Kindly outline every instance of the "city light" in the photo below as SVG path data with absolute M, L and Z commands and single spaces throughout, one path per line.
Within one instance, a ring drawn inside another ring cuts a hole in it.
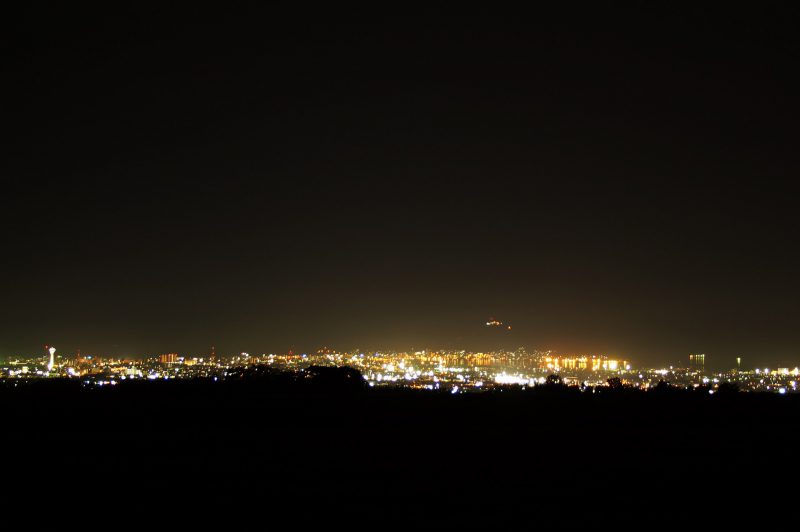
M 682 367 L 656 368 L 637 367 L 623 358 L 596 354 L 567 354 L 523 348 L 489 352 L 458 350 L 371 351 L 367 354 L 357 351 L 340 351 L 326 348 L 315 353 L 266 353 L 259 355 L 243 352 L 231 356 L 169 353 L 125 359 L 92 355 L 63 356 L 59 365 L 55 363 L 55 348 L 48 346 L 46 359 L 17 357 L 0 369 L 0 379 L 58 378 L 81 379 L 89 385 L 106 386 L 112 383 L 139 379 L 168 381 L 176 379 L 211 378 L 216 380 L 229 378 L 240 368 L 264 367 L 276 371 L 301 371 L 311 366 L 349 366 L 359 371 L 370 387 L 398 387 L 423 390 L 455 390 L 457 394 L 483 391 L 512 386 L 532 388 L 547 384 L 549 375 L 556 375 L 562 384 L 586 390 L 609 387 L 610 378 L 617 379 L 617 386 L 653 391 L 660 384 L 689 389 L 705 388 L 713 395 L 722 385 L 746 392 L 797 393 L 797 368 L 742 370 L 737 363 L 730 371 L 712 372 L 696 365 L 697 354 Z

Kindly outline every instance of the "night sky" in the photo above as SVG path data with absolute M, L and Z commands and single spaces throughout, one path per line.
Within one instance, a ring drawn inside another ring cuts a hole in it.
M 678 362 L 692 352 L 705 352 L 710 365 L 730 367 L 738 354 L 747 366 L 800 363 L 800 252 L 798 248 L 798 21 L 785 13 L 668 10 L 512 13 L 409 12 L 396 14 L 171 11 L 139 9 L 112 13 L 71 11 L 71 6 L 55 10 L 33 9 L 10 16 L 3 36 L 4 128 L 9 135 L 2 159 L 0 355 L 37 353 L 48 342 L 63 351 L 132 356 L 168 352 L 204 354 L 215 344 L 219 353 L 309 351 L 322 347 L 371 349 L 524 347 L 622 355 L 642 364 Z M 489 316 L 513 324 L 511 333 L 486 329 Z

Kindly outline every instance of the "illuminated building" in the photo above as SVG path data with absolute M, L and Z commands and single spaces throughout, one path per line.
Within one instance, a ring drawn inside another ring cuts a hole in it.
M 546 356 L 543 360 L 543 367 L 556 371 L 563 369 L 570 370 L 605 371 L 616 371 L 627 367 L 627 361 L 615 359 L 610 359 L 605 356 Z
M 689 364 L 690 368 L 700 371 L 704 371 L 705 354 L 689 354 Z
M 164 354 L 160 355 L 159 360 L 161 363 L 166 364 L 173 364 L 179 362 L 178 358 L 179 358 L 178 354 L 174 353 L 170 353 L 168 354 Z
M 48 349 L 49 355 L 49 361 L 47 365 L 47 369 L 48 371 L 52 371 L 55 366 L 54 355 L 55 351 L 57 350 L 53 347 L 49 347 Z

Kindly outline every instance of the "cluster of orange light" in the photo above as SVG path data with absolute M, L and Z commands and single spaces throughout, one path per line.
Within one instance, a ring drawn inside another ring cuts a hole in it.
M 544 364 L 546 368 L 555 370 L 560 369 L 572 369 L 598 371 L 600 370 L 613 371 L 626 367 L 626 361 L 622 361 L 614 359 L 609 359 L 603 356 L 580 356 L 576 357 L 564 356 L 562 357 L 557 356 L 553 357 L 545 357 Z
M 170 353 L 168 354 L 163 354 L 159 356 L 159 362 L 166 364 L 173 364 L 178 362 L 179 356 L 177 353 Z
M 486 322 L 486 325 L 490 327 L 502 327 L 504 323 L 494 318 L 490 318 L 490 320 Z M 513 328 L 509 325 L 507 325 L 505 329 L 510 330 Z

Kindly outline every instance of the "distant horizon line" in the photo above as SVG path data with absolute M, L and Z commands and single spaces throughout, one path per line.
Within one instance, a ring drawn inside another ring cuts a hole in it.
M 132 354 L 107 354 L 100 352 L 81 353 L 80 349 L 68 351 L 66 356 L 56 347 L 56 358 L 68 358 L 76 356 L 118 359 L 139 359 L 156 358 L 163 355 L 172 354 L 186 358 L 200 359 L 214 356 L 227 358 L 245 355 L 257 357 L 270 356 L 316 356 L 330 354 L 382 354 L 393 355 L 416 354 L 425 352 L 440 353 L 488 354 L 513 353 L 524 350 L 532 354 L 549 354 L 572 357 L 614 357 L 630 363 L 641 361 L 638 356 L 612 355 L 607 352 L 571 352 L 564 350 L 520 346 L 514 349 L 504 348 L 488 349 L 444 348 L 427 347 L 423 348 L 412 347 L 403 349 L 371 348 L 367 349 L 355 348 L 346 349 L 322 348 L 315 351 L 295 351 L 291 349 L 281 352 L 252 352 L 242 351 L 231 353 L 222 353 L 214 352 L 216 347 L 212 346 L 211 350 L 206 352 L 182 352 L 178 350 L 167 350 L 156 352 Z M 743 362 L 751 357 L 725 355 L 719 357 L 698 350 L 685 353 L 669 362 L 660 362 L 663 366 L 678 367 L 674 362 L 689 362 L 690 355 L 701 354 L 705 356 L 705 366 L 714 367 L 724 362 L 730 362 L 739 367 L 744 367 Z M 1 359 L 48 357 L 47 348 L 52 346 L 43 344 L 40 354 L 0 354 Z M 781 365 L 780 361 L 773 364 L 764 362 L 759 366 Z

